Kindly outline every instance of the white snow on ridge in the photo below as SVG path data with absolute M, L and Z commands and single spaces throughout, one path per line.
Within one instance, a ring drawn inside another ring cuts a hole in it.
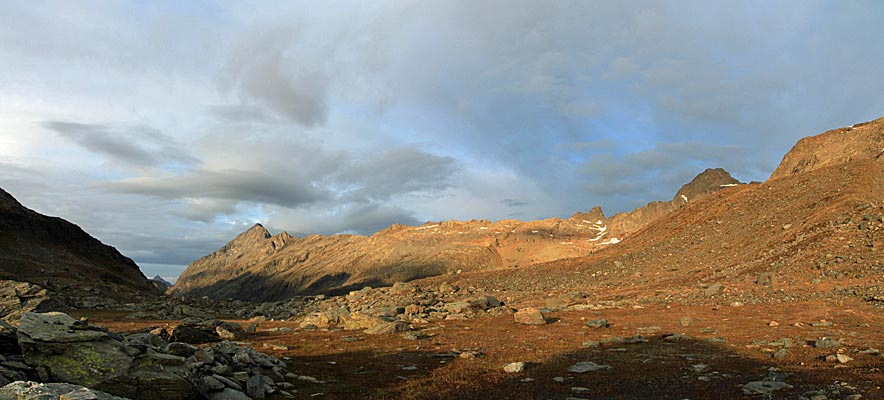
M 433 224 L 435 225 L 424 226 L 415 228 L 414 230 L 421 230 L 425 229 L 434 228 L 439 226 L 439 224 Z
M 738 184 L 720 184 L 722 185 L 718 185 L 723 188 L 724 187 L 734 187 L 740 185 Z
M 681 198 L 686 202 L 688 202 L 688 200 L 687 196 L 683 195 L 681 195 Z
M 621 240 L 615 237 L 613 238 L 611 238 L 605 241 L 600 243 L 600 244 L 604 245 L 615 244 L 619 243 Z

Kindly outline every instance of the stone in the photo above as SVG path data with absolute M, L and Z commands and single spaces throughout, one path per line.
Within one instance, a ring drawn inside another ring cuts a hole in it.
M 722 284 L 714 283 L 716 284 L 711 284 L 704 289 L 704 294 L 707 296 L 713 296 L 717 294 L 722 290 L 723 286 Z
M 842 347 L 840 341 L 830 338 L 826 337 L 822 337 L 815 342 L 815 348 L 838 348 Z
M 168 342 L 181 342 L 193 344 L 197 344 L 218 341 L 219 337 L 215 330 L 215 326 L 208 322 L 197 323 L 193 322 L 182 321 L 180 324 L 168 327 L 165 330 L 168 336 Z
M 197 389 L 188 381 L 189 373 L 185 358 L 168 354 L 151 352 L 137 356 L 129 369 L 125 374 L 110 382 L 104 382 L 95 387 L 106 391 L 127 396 L 133 399 L 145 400 L 160 399 L 184 399 L 193 397 Z M 132 388 L 127 392 L 123 392 L 126 387 Z
M 398 321 L 394 322 L 387 322 L 376 325 L 370 328 L 365 330 L 365 333 L 374 335 L 379 334 L 388 334 L 392 333 L 401 332 L 407 330 L 407 325 L 403 322 Z
M 223 389 L 227 386 L 223 382 L 213 376 L 205 376 L 200 379 L 198 385 L 199 391 L 204 394 L 205 394 L 211 391 L 218 391 Z
M 32 367 L 45 367 L 54 380 L 92 387 L 100 383 L 114 380 L 127 372 L 134 358 L 127 354 L 125 344 L 112 338 L 108 333 L 95 329 L 74 329 L 80 323 L 64 313 L 51 312 L 45 314 L 27 313 L 22 316 L 18 333 L 20 345 L 23 351 L 25 362 Z
M 514 321 L 517 323 L 533 325 L 541 325 L 546 324 L 546 320 L 543 314 L 539 309 L 533 308 L 525 308 L 518 311 L 514 314 Z
M 579 373 L 592 372 L 601 370 L 610 369 L 610 366 L 597 364 L 593 362 L 579 362 L 569 367 L 568 371 L 570 372 Z
M 845 364 L 853 360 L 852 358 L 844 354 L 836 354 L 830 355 L 826 357 L 826 361 L 831 362 L 835 362 L 841 364 Z
M 162 343 L 159 338 L 138 334 L 129 336 L 126 341 L 84 321 L 78 321 L 63 313 L 27 313 L 22 318 L 19 333 L 19 342 L 23 350 L 25 363 L 39 370 L 50 380 L 67 382 L 90 387 L 116 395 L 139 400 L 159 399 L 164 400 L 191 398 L 196 392 L 189 380 L 190 374 L 184 357 L 160 352 L 163 348 L 153 345 Z M 137 347 L 144 347 L 146 351 L 138 351 Z
M 523 362 L 514 362 L 508 364 L 504 367 L 504 371 L 510 373 L 518 373 L 523 372 L 525 367 L 525 363 Z
M 34 311 L 40 311 L 44 302 L 48 304 L 49 297 L 46 290 L 42 287 L 28 282 L 24 282 L 9 280 L 0 280 L 0 320 L 6 323 L 14 324 L 26 313 Z
M 775 359 L 783 359 L 790 355 L 790 351 L 784 348 L 773 353 L 772 357 Z
M 240 325 L 226 322 L 223 322 L 215 328 L 217 334 L 221 339 L 228 340 L 233 340 L 240 339 L 244 337 L 246 332 Z
M 585 323 L 585 326 L 592 328 L 606 328 L 610 326 L 607 320 L 605 319 L 595 319 L 597 320 L 592 320 Z
M 347 317 L 343 319 L 342 328 L 345 330 L 352 330 L 371 329 L 383 324 L 387 324 L 389 321 L 380 317 L 365 314 L 357 312 L 353 312 Z
M 251 400 L 245 393 L 230 388 L 226 388 L 221 391 L 209 393 L 207 397 L 210 400 Z
M 681 318 L 680 319 L 680 325 L 683 327 L 687 327 L 691 325 L 693 321 L 692 318 L 688 317 L 683 317 Z
M 166 345 L 163 352 L 173 355 L 184 357 L 189 357 L 193 355 L 199 350 L 199 348 L 190 344 L 181 342 L 173 342 Z
M 17 381 L 0 388 L 0 400 L 49 400 L 53 399 L 66 400 L 128 400 L 97 390 L 77 385 L 65 383 L 42 383 L 27 381 Z
M 775 391 L 794 388 L 793 386 L 781 381 L 768 381 L 765 380 L 761 381 L 755 381 L 745 384 L 742 388 L 743 392 L 748 395 L 769 395 Z
M 268 388 L 270 388 L 273 383 L 273 380 L 266 376 L 262 375 L 252 375 L 246 382 L 246 393 L 249 397 L 261 399 L 261 398 L 265 398 L 266 394 L 268 394 Z
M 581 347 L 586 348 L 593 348 L 598 347 L 600 346 L 600 342 L 593 340 L 587 340 L 581 344 Z

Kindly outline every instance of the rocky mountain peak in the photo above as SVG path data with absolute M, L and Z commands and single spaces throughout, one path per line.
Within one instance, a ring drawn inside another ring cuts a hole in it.
M 819 135 L 806 137 L 800 140 L 796 144 L 783 158 L 781 162 L 769 179 L 776 179 L 833 165 L 859 160 L 877 159 L 884 155 L 884 117 L 873 121 L 853 125 L 828 131 Z
M 572 215 L 570 219 L 581 220 L 585 220 L 595 222 L 600 220 L 603 221 L 607 219 L 601 207 L 599 206 L 595 206 L 588 212 L 578 212 Z
M 707 194 L 718 190 L 724 187 L 740 184 L 740 182 L 731 176 L 727 171 L 722 168 L 708 168 L 693 179 L 688 183 L 682 186 L 673 199 L 675 203 L 683 204 L 701 195 Z
M 248 245 L 263 242 L 263 241 L 272 237 L 269 231 L 260 223 L 256 223 L 251 227 L 234 238 L 228 245 Z

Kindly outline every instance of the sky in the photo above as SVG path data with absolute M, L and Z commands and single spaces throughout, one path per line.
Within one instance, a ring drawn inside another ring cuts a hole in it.
M 370 234 L 394 223 L 416 225 L 427 221 L 564 217 L 600 204 L 608 215 L 672 197 L 679 187 L 706 168 L 723 167 L 740 181 L 765 180 L 798 138 L 884 116 L 884 1 L 519 1 L 398 0 L 394 1 L 211 1 L 0 1 L 0 186 L 35 211 L 67 219 L 137 261 L 149 276 L 154 271 L 171 278 L 186 264 L 213 251 L 256 222 L 297 235 L 347 233 Z

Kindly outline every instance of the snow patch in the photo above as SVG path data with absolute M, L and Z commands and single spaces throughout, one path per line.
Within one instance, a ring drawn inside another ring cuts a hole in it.
M 560 242 L 560 245 L 571 245 L 574 243 L 572 242 Z
M 619 238 L 613 237 L 615 238 L 611 238 L 599 244 L 604 245 L 616 244 L 620 242 L 621 241 Z
M 420 230 L 434 228 L 439 226 L 439 224 L 433 224 L 435 225 L 424 226 L 418 227 L 413 230 Z
M 688 197 L 684 195 L 681 195 L 681 198 L 686 202 L 688 202 Z
M 723 188 L 726 187 L 734 187 L 740 185 L 738 184 L 720 184 L 722 185 L 718 185 Z

